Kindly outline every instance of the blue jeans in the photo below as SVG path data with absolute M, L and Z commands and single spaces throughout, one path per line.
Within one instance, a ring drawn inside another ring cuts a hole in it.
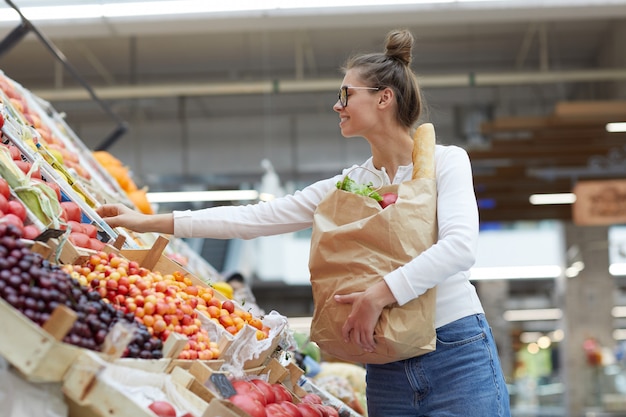
M 381 365 L 367 365 L 367 403 L 368 417 L 510 417 L 509 396 L 491 330 L 483 314 L 463 318 L 437 329 L 437 341 L 435 351 L 417 357 Z

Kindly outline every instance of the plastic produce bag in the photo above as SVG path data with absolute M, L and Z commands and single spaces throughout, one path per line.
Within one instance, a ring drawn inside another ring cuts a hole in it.
M 63 396 L 60 383 L 32 383 L 24 379 L 11 370 L 8 364 L 4 358 L 0 357 L 0 417 L 30 417 L 34 416 L 47 417 L 68 417 L 68 409 Z

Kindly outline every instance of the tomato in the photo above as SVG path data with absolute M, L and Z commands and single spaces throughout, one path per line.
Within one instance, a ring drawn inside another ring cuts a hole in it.
M 69 241 L 76 246 L 89 249 L 90 247 L 90 238 L 86 234 L 79 232 L 71 232 L 68 237 Z
M 176 411 L 174 407 L 170 403 L 166 401 L 154 401 L 147 407 L 152 411 L 159 417 L 176 417 Z
M 9 213 L 10 214 L 5 214 L 0 220 L 7 223 L 12 224 L 16 226 L 22 231 L 23 231 L 24 225 L 22 220 L 17 216 L 15 214 Z
M 271 403 L 266 406 L 266 413 L 267 417 L 290 417 L 290 416 L 281 405 L 280 405 L 276 403 Z
M 256 378 L 250 380 L 264 395 L 266 399 L 266 404 L 275 403 L 275 396 L 274 392 L 270 383 L 264 380 Z
M 67 222 L 68 226 L 67 229 L 70 229 L 72 233 L 76 232 L 80 233 L 84 233 L 84 231 L 82 223 L 72 220 L 68 220 Z
M 322 404 L 322 401 L 320 396 L 314 393 L 306 393 L 302 398 L 302 402 L 313 404 Z
M 234 380 L 230 382 L 237 393 L 237 394 L 241 394 L 246 395 L 258 401 L 263 405 L 266 405 L 266 398 L 260 389 L 257 388 L 255 384 L 246 380 Z
M 27 176 L 31 169 L 32 165 L 30 162 L 24 161 L 20 159 L 21 160 L 15 160 L 14 162 Z M 41 174 L 39 169 L 38 168 L 34 170 L 33 170 L 30 176 L 31 178 L 36 179 L 42 179 Z
M 339 414 L 338 410 L 333 407 L 329 405 L 324 405 L 320 404 L 316 406 L 322 411 L 325 412 L 328 417 L 340 417 Z
M 58 201 L 60 202 L 62 197 L 61 195 L 60 186 L 57 184 L 51 181 L 47 181 L 35 179 L 35 180 L 44 184 L 48 187 L 55 192 Z
M 298 403 L 297 407 L 301 413 L 302 417 L 324 417 L 323 413 L 319 410 L 317 409 L 316 405 L 312 404 L 304 403 Z
M 289 401 L 280 401 L 282 402 L 278 402 L 278 403 L 287 413 L 290 417 L 304 417 L 299 409 L 293 402 Z
M 16 161 L 19 160 L 21 161 L 21 153 L 19 149 L 16 146 L 12 145 L 7 145 L 7 147 L 10 153 L 12 160 Z
M 267 414 L 265 410 L 265 406 L 257 400 L 247 395 L 243 394 L 237 394 L 230 397 L 228 400 L 239 408 L 247 413 L 252 417 L 267 417 Z
M 278 403 L 282 401 L 288 401 L 292 402 L 293 399 L 291 394 L 288 389 L 281 384 L 279 383 L 273 383 L 272 386 L 272 390 L 274 391 L 275 397 L 275 401 Z
M 92 249 L 96 251 L 100 251 L 103 250 L 106 245 L 105 243 L 96 238 L 90 238 L 88 248 Z
M 8 200 L 10 199 L 10 188 L 7 182 L 4 178 L 0 178 L 0 194 Z
M 8 199 L 4 196 L 5 195 L 0 194 L 0 211 L 4 213 L 7 213 L 9 209 Z
M 16 215 L 23 222 L 25 221 L 27 217 L 27 213 L 23 203 L 17 200 L 12 200 L 8 202 L 8 208 L 6 212 L 9 213 Z
M 65 213 L 65 217 L 68 221 L 72 220 L 80 223 L 82 218 L 82 213 L 80 208 L 77 203 L 70 201 L 65 201 L 60 203 L 61 207 Z
M 96 238 L 98 230 L 96 226 L 92 224 L 86 223 L 82 223 L 82 231 L 86 234 L 92 238 Z
M 31 225 L 25 225 L 23 229 L 23 236 L 22 236 L 24 239 L 33 240 L 41 234 L 41 233 L 35 225 L 29 224 Z

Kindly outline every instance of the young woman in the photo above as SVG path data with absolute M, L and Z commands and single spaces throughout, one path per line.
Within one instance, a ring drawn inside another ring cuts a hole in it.
M 478 211 L 473 187 L 471 167 L 467 153 L 459 147 L 436 145 L 435 156 L 438 235 L 437 242 L 405 265 L 384 276 L 380 283 L 363 292 L 337 296 L 337 302 L 352 304 L 352 311 L 343 329 L 343 335 L 347 343 L 355 343 L 368 352 L 374 349 L 374 327 L 384 307 L 395 302 L 402 305 L 418 297 L 430 288 L 437 287 L 436 322 L 437 342 L 435 351 L 417 357 L 381 365 L 367 365 L 367 403 L 369 417 L 447 416 L 482 417 L 510 416 L 509 398 L 494 340 L 475 289 L 469 281 L 469 269 L 474 264 L 478 235 Z M 340 117 L 339 126 L 344 137 L 364 137 L 371 147 L 372 157 L 362 164 L 367 170 L 352 170 L 349 176 L 360 184 L 371 182 L 399 183 L 411 179 L 413 139 L 411 133 L 420 116 L 422 106 L 420 90 L 410 66 L 414 39 L 407 30 L 395 30 L 387 35 L 385 53 L 374 53 L 354 57 L 347 62 L 338 100 L 333 107 Z M 243 206 L 226 206 L 194 211 L 177 211 L 166 214 L 144 215 L 121 205 L 104 205 L 97 211 L 112 228 L 120 226 L 140 232 L 148 231 L 171 234 L 179 237 L 240 238 L 246 239 L 295 231 L 311 227 L 316 206 L 348 172 L 349 168 L 335 177 L 317 182 L 293 194 L 272 201 Z

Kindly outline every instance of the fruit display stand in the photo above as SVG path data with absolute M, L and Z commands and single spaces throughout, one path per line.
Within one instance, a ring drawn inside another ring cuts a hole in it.
M 285 401 L 297 405 L 307 393 L 299 384 L 303 371 L 291 363 L 283 367 L 278 361 L 290 344 L 287 319 L 276 312 L 257 318 L 210 286 L 220 275 L 183 241 L 154 234 L 139 236 L 120 228 L 112 229 L 97 215 L 95 208 L 102 203 L 114 201 L 129 204 L 120 189 L 51 106 L 0 73 L 0 108 L 3 148 L 17 151 L 16 158 L 10 157 L 6 164 L 30 165 L 20 178 L 27 188 L 34 185 L 37 173 L 50 188 L 56 186 L 61 196 L 50 205 L 72 202 L 79 208 L 80 218 L 73 224 L 65 217 L 60 222 L 53 212 L 44 217 L 32 210 L 28 213 L 29 223 L 35 225 L 40 233 L 32 239 L 21 240 L 33 253 L 71 278 L 73 287 L 68 290 L 75 310 L 56 309 L 43 321 L 45 303 L 41 305 L 35 299 L 37 312 L 19 305 L 25 301 L 15 300 L 16 290 L 33 298 L 42 273 L 35 269 L 29 285 L 11 282 L 12 290 L 0 293 L 0 333 L 13 336 L 0 338 L 0 354 L 25 379 L 34 383 L 52 382 L 62 384 L 71 417 L 112 416 L 156 416 L 147 404 L 160 398 L 177 405 L 177 417 L 187 412 L 193 417 L 249 417 L 240 404 L 234 406 L 231 382 L 257 380 L 276 384 Z M 130 284 L 120 281 L 132 275 L 136 279 L 145 278 L 144 286 L 131 289 L 143 297 L 168 297 L 168 313 L 155 312 L 150 321 L 126 302 Z M 98 249 L 78 244 L 70 238 L 73 226 L 89 225 L 97 230 Z M 192 320 L 192 324 L 174 326 L 174 321 L 156 325 L 155 317 L 176 316 L 185 302 L 193 308 L 175 320 Z M 93 324 L 89 319 L 92 300 L 109 317 Z M 106 344 L 102 344 L 101 330 L 82 337 L 79 330 L 91 325 L 107 328 Z M 68 157 L 59 159 L 48 151 L 61 148 L 69 152 Z M 201 332 L 206 343 L 192 337 Z M 20 199 L 13 186 L 11 198 Z M 226 382 L 226 391 L 216 381 Z M 0 229 L 6 227 L 0 219 Z M 197 298 L 204 292 L 207 298 Z
M 0 72 L 0 82 L 4 94 L 8 100 L 2 100 L 5 104 L 13 109 L 12 115 L 17 123 L 30 128 L 47 150 L 51 152 L 59 164 L 63 165 L 69 170 L 82 187 L 95 197 L 96 201 L 115 201 L 129 204 L 130 202 L 117 183 L 111 179 L 100 165 L 96 162 L 91 153 L 79 139 L 60 114 L 47 102 L 36 96 L 21 85 Z

